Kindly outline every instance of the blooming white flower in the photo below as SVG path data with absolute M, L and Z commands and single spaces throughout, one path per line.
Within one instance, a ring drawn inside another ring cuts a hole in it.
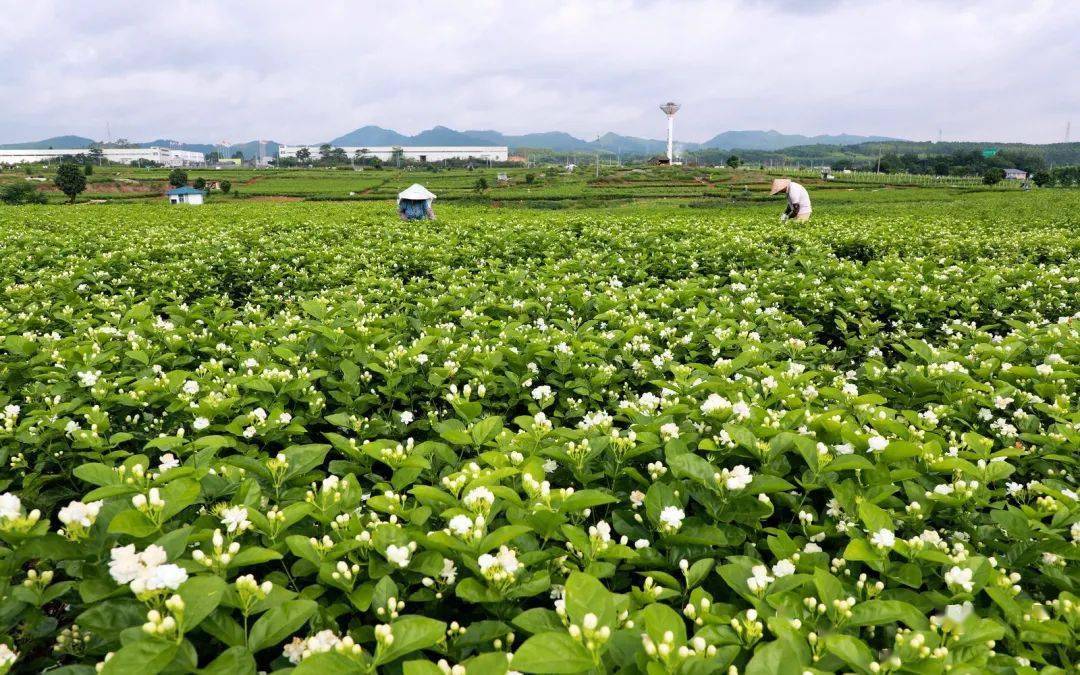
M 889 445 L 889 441 L 884 437 L 875 435 L 868 439 L 868 444 L 870 452 L 879 452 L 884 450 Z
M 971 569 L 954 566 L 944 574 L 944 579 L 949 588 L 959 587 L 967 592 L 971 592 L 973 588 L 973 581 L 972 583 L 973 572 Z
M 764 564 L 752 566 L 751 575 L 747 580 L 747 585 L 751 592 L 757 594 L 762 594 L 768 586 L 776 579 L 769 575 L 768 567 Z
M 679 427 L 677 423 L 672 422 L 664 424 L 660 428 L 660 435 L 665 441 L 679 438 Z
M 796 568 L 793 562 L 788 559 L 782 559 L 772 566 L 772 571 L 776 578 L 781 578 L 796 573 Z
M 460 514 L 451 518 L 448 523 L 448 528 L 456 535 L 460 537 L 468 535 L 471 531 L 473 527 L 473 520 L 467 515 Z
M 542 401 L 552 396 L 552 390 L 550 386 L 546 385 L 541 385 L 534 388 L 531 393 L 533 398 L 538 401 Z
M 0 668 L 10 668 L 19 657 L 19 653 L 13 650 L 6 644 L 0 642 Z
M 110 553 L 109 573 L 117 584 L 127 584 L 134 580 L 139 573 L 142 566 L 139 554 L 133 543 L 126 546 L 113 548 Z
M 205 417 L 196 417 L 192 425 L 195 430 L 202 430 L 206 428 L 210 425 L 210 421 Z
M 700 408 L 703 413 L 708 415 L 721 410 L 729 409 L 733 406 L 730 401 L 716 393 L 711 393 L 702 404 Z
M 165 564 L 154 567 L 146 583 L 146 590 L 176 590 L 188 579 L 188 575 L 185 569 L 174 564 Z M 133 590 L 135 585 L 133 581 Z
M 302 661 L 304 652 L 307 648 L 307 640 L 295 636 L 292 641 L 283 647 L 283 654 L 293 665 L 297 665 Z
M 198 382 L 191 380 L 186 380 L 182 386 L 182 391 L 186 394 L 190 395 L 194 395 L 198 393 L 200 389 Z
M 96 385 L 101 374 L 101 371 L 83 371 L 77 373 L 80 383 L 83 387 L 90 388 Z
M 886 549 L 890 549 L 894 546 L 896 539 L 894 533 L 886 528 L 882 528 L 872 534 L 871 539 L 871 543 L 878 548 Z
M 558 469 L 558 463 L 553 459 L 548 459 L 543 463 L 542 467 L 545 473 L 548 474 L 552 473 Z
M 838 456 L 843 455 L 849 455 L 854 453 L 854 448 L 851 444 L 847 443 L 839 444 L 833 448 Z
M 221 523 L 225 526 L 228 533 L 242 532 L 251 526 L 251 522 L 247 519 L 248 513 L 247 507 L 242 506 L 232 506 L 222 510 L 220 514 Z
M 410 561 L 411 551 L 408 546 L 399 546 L 391 544 L 386 548 L 385 555 L 388 561 L 399 566 L 399 567 L 404 568 L 408 566 Z
M 101 500 L 85 503 L 78 501 L 72 501 L 66 506 L 61 508 L 58 513 L 58 519 L 65 525 L 69 526 L 76 524 L 84 528 L 88 528 L 92 526 L 96 519 L 103 504 Z
M 328 652 L 338 645 L 342 641 L 331 629 L 325 629 L 308 638 L 306 646 L 306 651 L 311 654 Z
M 0 519 L 16 519 L 22 516 L 22 507 L 20 498 L 16 495 L 8 492 L 0 495 Z
M 966 601 L 961 604 L 951 604 L 946 606 L 944 614 L 945 619 L 957 625 L 963 623 L 967 618 L 973 614 L 973 605 L 971 601 Z
M 725 488 L 732 491 L 741 490 L 745 488 L 752 482 L 753 478 L 752 474 L 746 465 L 737 465 L 729 471 L 728 469 L 723 469 L 719 474 L 720 479 L 723 483 Z
M 675 506 L 667 506 L 662 509 L 659 515 L 659 519 L 664 527 L 672 531 L 676 531 L 681 528 L 682 522 L 685 517 L 685 513 L 682 509 Z
M 476 511 L 485 511 L 491 507 L 495 499 L 494 495 L 488 487 L 480 486 L 469 491 L 463 499 L 464 505 L 471 510 Z
M 180 461 L 171 453 L 166 453 L 159 458 L 159 468 L 164 471 L 181 466 L 180 465 Z
M 415 414 L 409 411 L 404 411 L 400 413 L 399 418 L 402 424 L 407 425 L 411 424 L 415 419 Z

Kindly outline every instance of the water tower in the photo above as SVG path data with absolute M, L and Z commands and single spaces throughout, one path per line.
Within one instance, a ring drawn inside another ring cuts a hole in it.
M 674 116 L 680 108 L 679 104 L 670 101 L 660 106 L 660 109 L 667 115 L 668 124 L 667 147 L 667 156 L 669 164 L 674 164 L 673 145 L 673 124 Z

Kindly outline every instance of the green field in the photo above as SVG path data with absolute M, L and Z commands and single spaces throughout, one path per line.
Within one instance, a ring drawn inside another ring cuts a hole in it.
M 0 636 L 19 651 L 19 672 L 109 673 L 602 673 L 691 675 L 726 672 L 1066 673 L 1080 661 L 1080 405 L 1080 191 L 813 184 L 811 222 L 778 224 L 783 198 L 768 198 L 764 172 L 672 168 L 606 171 L 602 176 L 512 169 L 510 186 L 496 187 L 494 172 L 191 171 L 231 179 L 240 197 L 215 196 L 202 208 L 170 207 L 147 193 L 86 192 L 120 203 L 0 207 Z M 436 222 L 401 223 L 391 199 L 412 181 L 438 193 Z M 166 172 L 124 170 L 121 177 L 158 190 Z M 472 188 L 481 174 L 493 185 L 482 194 Z

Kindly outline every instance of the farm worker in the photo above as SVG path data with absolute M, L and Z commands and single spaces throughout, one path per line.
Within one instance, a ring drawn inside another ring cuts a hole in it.
M 419 184 L 414 184 L 398 194 L 398 210 L 401 220 L 435 220 L 435 214 L 432 207 L 432 202 L 437 196 Z
M 786 222 L 789 218 L 798 221 L 809 221 L 811 214 L 811 202 L 807 191 L 802 185 L 785 178 L 772 180 L 770 195 L 775 195 L 783 192 L 787 194 L 787 207 L 781 218 L 781 222 Z

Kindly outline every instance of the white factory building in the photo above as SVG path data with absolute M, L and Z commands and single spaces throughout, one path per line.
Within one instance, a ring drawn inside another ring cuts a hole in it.
M 395 150 L 401 150 L 403 158 L 423 162 L 436 162 L 449 159 L 469 159 L 488 160 L 502 162 L 507 161 L 509 153 L 507 146 L 407 146 L 349 147 L 333 146 L 340 147 L 351 158 L 360 150 L 364 150 L 364 157 L 376 157 L 384 161 L 391 161 Z M 304 145 L 292 146 L 280 145 L 279 150 L 279 158 L 295 158 L 300 150 L 306 148 L 312 160 L 319 160 L 321 153 L 319 145 Z
M 170 167 L 200 165 L 205 162 L 204 153 L 164 147 L 152 147 L 148 148 L 102 148 L 102 157 L 109 162 L 126 164 L 142 160 L 153 162 Z M 47 163 L 58 157 L 80 155 L 89 155 L 89 149 L 0 149 L 0 164 Z

